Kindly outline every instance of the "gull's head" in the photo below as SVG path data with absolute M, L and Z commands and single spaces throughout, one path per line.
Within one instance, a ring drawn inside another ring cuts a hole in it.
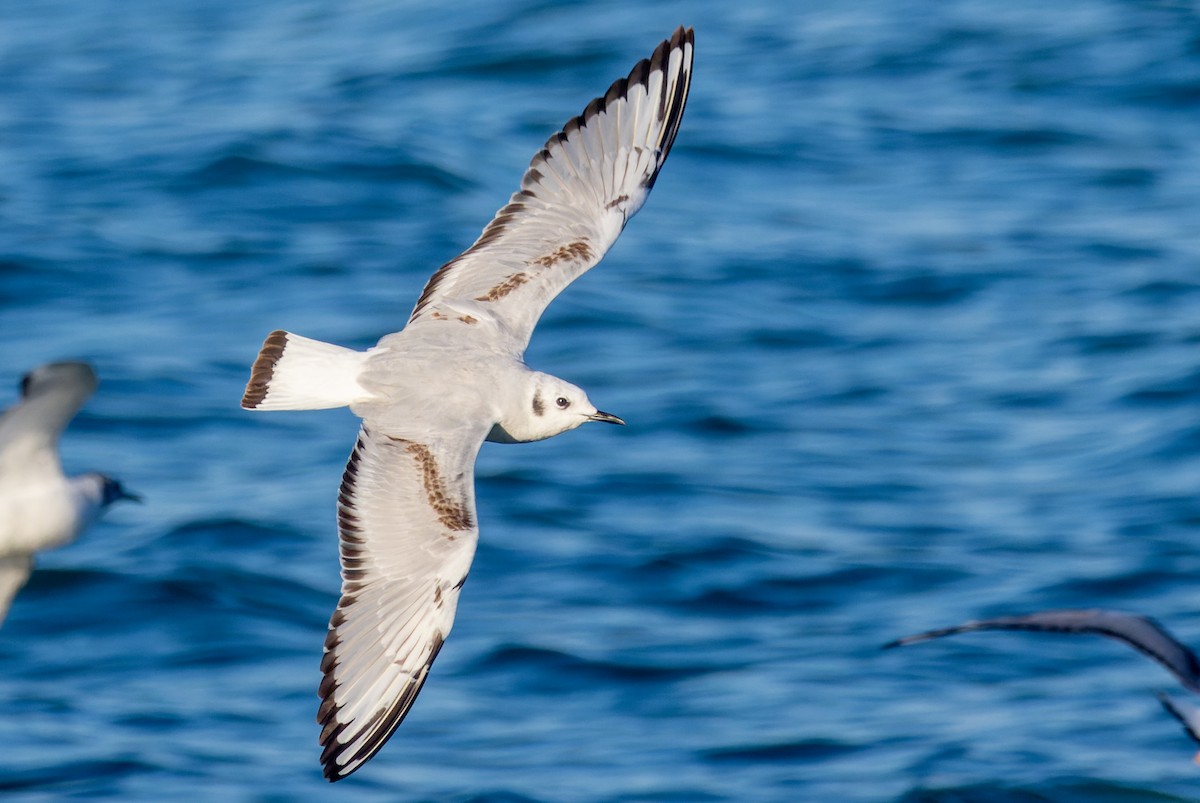
M 525 442 L 545 439 L 578 427 L 590 421 L 624 425 L 625 421 L 614 415 L 598 410 L 579 387 L 547 374 L 532 372 L 517 402 L 517 407 L 493 428 L 489 440 L 505 442 Z
M 80 493 L 99 509 L 103 509 L 120 500 L 128 500 L 138 502 L 142 502 L 142 497 L 125 489 L 121 482 L 112 477 L 96 472 L 92 472 L 78 476 L 75 481 Z

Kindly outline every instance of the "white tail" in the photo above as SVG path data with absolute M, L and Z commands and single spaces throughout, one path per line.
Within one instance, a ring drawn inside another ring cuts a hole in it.
M 278 330 L 268 336 L 252 368 L 252 374 L 241 403 L 244 409 L 267 410 L 302 410 L 341 407 L 372 396 L 358 383 L 358 377 L 368 354 Z

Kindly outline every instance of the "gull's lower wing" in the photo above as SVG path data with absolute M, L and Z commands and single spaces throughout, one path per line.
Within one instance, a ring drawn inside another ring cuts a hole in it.
M 1093 634 L 1109 637 L 1126 643 L 1163 665 L 1189 690 L 1200 692 L 1200 661 L 1190 648 L 1180 642 L 1156 621 L 1148 617 L 1118 611 L 1098 609 L 1061 609 L 1043 611 L 1027 615 L 971 621 L 952 627 L 928 631 L 892 641 L 883 646 L 890 648 L 966 632 L 986 630 L 1014 630 L 1044 632 Z
M 689 89 L 693 49 L 693 30 L 681 27 L 644 60 L 556 134 L 533 159 L 516 194 L 497 214 L 470 248 L 434 273 L 414 308 L 409 324 L 427 321 L 453 326 L 474 311 L 497 318 L 515 339 L 514 350 L 523 351 L 543 310 L 566 286 L 600 261 L 628 220 L 642 207 L 670 150 L 680 124 Z
M 477 544 L 473 475 L 475 456 L 487 433 L 487 426 L 454 437 L 432 436 L 421 440 L 391 436 L 380 426 L 365 422 L 344 473 L 338 505 L 339 534 L 343 581 L 341 599 L 331 619 L 322 664 L 323 678 L 320 688 L 321 759 L 326 777 L 333 782 L 355 771 L 381 748 L 407 713 L 425 681 L 431 665 L 452 626 L 461 586 L 466 578 Z
M 33 559 L 31 555 L 23 554 L 15 554 L 0 557 L 0 624 L 2 624 L 15 596 L 27 581 L 33 569 Z

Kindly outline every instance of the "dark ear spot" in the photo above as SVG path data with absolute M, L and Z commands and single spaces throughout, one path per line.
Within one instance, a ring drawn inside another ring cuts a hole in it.
M 540 395 L 540 392 L 535 392 L 532 402 L 532 407 L 533 413 L 537 416 L 542 416 L 544 413 L 544 404 Z

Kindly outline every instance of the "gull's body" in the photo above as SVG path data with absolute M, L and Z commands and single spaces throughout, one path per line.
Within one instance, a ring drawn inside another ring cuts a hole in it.
M 1155 620 L 1149 617 L 1119 611 L 1099 609 L 1060 609 L 1042 611 L 1030 614 L 969 621 L 959 625 L 920 633 L 889 642 L 884 648 L 903 646 L 961 633 L 989 630 L 1001 630 L 1100 635 L 1126 643 L 1163 666 L 1189 691 L 1200 693 L 1200 658 Z M 1173 700 L 1160 692 L 1158 696 L 1165 709 L 1179 720 L 1193 739 L 1200 743 L 1200 712 L 1190 705 Z
M 519 188 L 468 250 L 432 274 L 404 330 L 383 337 L 372 350 L 358 352 L 280 331 L 271 333 L 258 357 L 242 403 L 248 409 L 312 409 L 347 406 L 364 421 L 344 474 L 337 505 L 343 585 L 326 642 L 319 714 L 325 776 L 335 781 L 357 770 L 383 745 L 409 710 L 452 626 L 459 593 L 469 570 L 477 543 L 473 467 L 483 441 L 526 442 L 551 437 L 591 421 L 622 423 L 617 417 L 597 410 L 579 387 L 529 368 L 522 359 L 534 327 L 548 303 L 576 278 L 597 264 L 648 195 L 678 130 L 689 88 L 693 35 L 682 28 L 550 139 L 532 161 Z
M 33 567 L 35 553 L 69 544 L 110 504 L 120 498 L 131 498 L 115 480 L 94 472 L 71 477 L 64 475 L 58 453 L 58 440 L 66 426 L 98 386 L 95 372 L 86 363 L 62 362 L 45 365 L 27 374 L 21 382 L 22 400 L 0 416 L 0 622 L 4 617 L 16 592 L 24 585 Z

